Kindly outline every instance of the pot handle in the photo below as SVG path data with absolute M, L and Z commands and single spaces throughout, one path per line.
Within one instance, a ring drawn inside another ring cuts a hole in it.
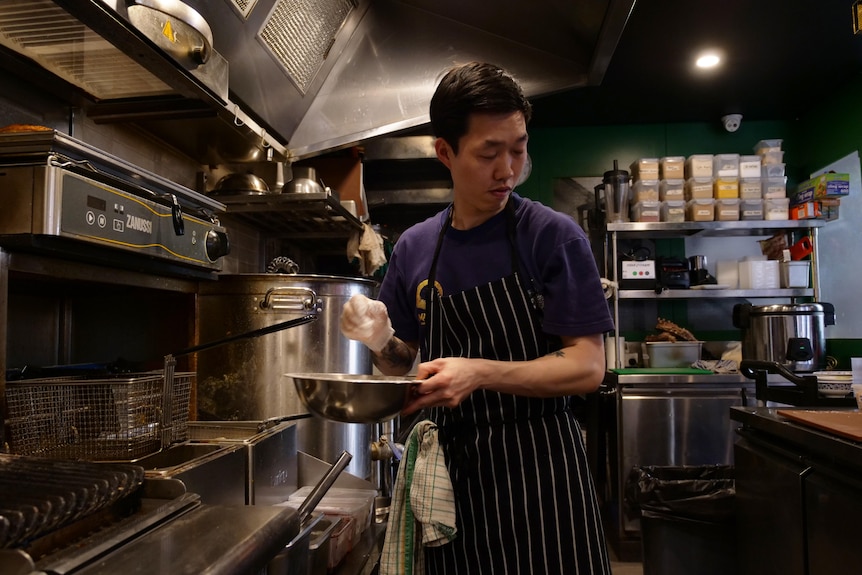
M 319 312 L 323 311 L 323 306 L 322 301 L 318 296 L 315 291 L 309 288 L 299 287 L 274 287 L 267 290 L 263 299 L 259 304 L 261 309 L 270 309 L 276 311 L 314 311 Z

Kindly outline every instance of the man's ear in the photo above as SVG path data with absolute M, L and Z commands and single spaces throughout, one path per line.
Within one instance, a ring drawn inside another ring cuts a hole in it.
M 450 145 L 442 138 L 436 138 L 434 144 L 436 154 L 438 158 L 447 168 L 451 168 L 451 159 L 454 153 Z

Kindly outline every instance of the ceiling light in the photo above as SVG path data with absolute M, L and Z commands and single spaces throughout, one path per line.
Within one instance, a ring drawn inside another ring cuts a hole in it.
M 708 53 L 704 53 L 699 56 L 696 61 L 696 65 L 698 68 L 705 69 L 713 68 L 719 65 L 721 61 L 720 56 L 716 53 L 710 52 Z

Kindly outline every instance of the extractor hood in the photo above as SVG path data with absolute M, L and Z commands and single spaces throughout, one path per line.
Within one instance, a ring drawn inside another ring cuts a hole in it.
M 43 8 L 48 19 L 32 22 L 48 31 L 56 19 L 77 21 L 72 46 L 84 35 L 113 50 L 112 55 L 89 66 L 128 59 L 141 69 L 142 84 L 125 83 L 128 93 L 104 93 L 49 66 L 43 57 L 22 51 L 5 40 L 0 48 L 0 64 L 18 71 L 24 59 L 84 91 L 90 102 L 86 113 L 97 122 L 133 122 L 206 164 L 282 159 L 297 160 L 426 124 L 430 98 L 442 71 L 456 63 L 476 60 L 493 61 L 518 77 L 529 98 L 600 83 L 636 0 L 538 1 L 496 0 L 492 3 L 458 0 L 157 0 L 0 0 L 0 19 L 19 10 Z M 212 60 L 224 59 L 228 73 L 227 92 L 202 78 L 194 65 L 186 67 L 131 21 L 129 12 L 143 5 L 157 12 L 165 6 L 182 5 L 203 18 L 212 33 Z M 0 34 L 8 38 L 8 25 L 0 21 Z
M 529 97 L 600 83 L 636 0 L 599 0 L 563 2 L 559 0 L 496 0 L 492 4 L 459 0 L 256 0 L 251 7 L 237 0 L 188 0 L 213 26 L 216 48 L 226 56 L 231 65 L 230 82 L 232 96 L 255 114 L 266 128 L 282 137 L 292 156 L 298 159 L 427 123 L 430 98 L 442 71 L 456 63 L 477 60 L 491 61 L 511 71 L 521 82 Z M 305 62 L 311 73 L 306 81 L 297 81 L 293 63 L 278 55 L 278 48 L 288 49 L 288 57 Z M 275 29 L 281 37 L 268 36 Z

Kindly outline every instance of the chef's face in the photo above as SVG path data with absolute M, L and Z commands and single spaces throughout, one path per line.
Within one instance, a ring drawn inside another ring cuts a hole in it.
M 500 114 L 474 114 L 470 117 L 467 133 L 461 137 L 457 154 L 442 138 L 436 141 L 437 156 L 450 170 L 454 186 L 454 216 L 453 223 L 457 224 L 461 218 L 471 227 L 486 220 L 503 209 L 526 163 L 528 137 L 524 117 L 521 112 Z

